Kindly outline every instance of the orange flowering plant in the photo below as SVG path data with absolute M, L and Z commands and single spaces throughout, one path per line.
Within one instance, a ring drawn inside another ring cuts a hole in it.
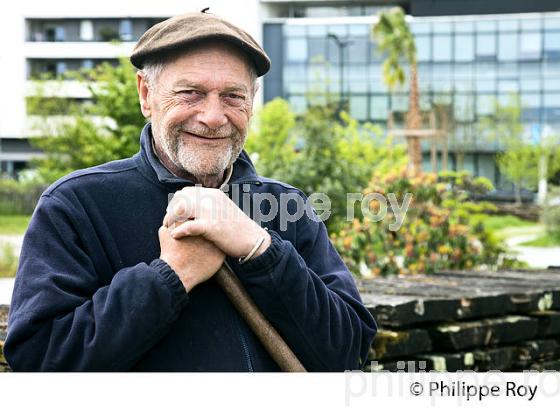
M 364 277 L 395 274 L 429 273 L 441 269 L 468 269 L 483 266 L 496 266 L 501 259 L 499 255 L 506 251 L 501 243 L 485 228 L 483 222 L 486 212 L 495 207 L 489 203 L 468 201 L 471 193 L 481 194 L 493 188 L 486 178 L 474 178 L 466 172 L 424 173 L 410 175 L 405 167 L 383 174 L 375 172 L 364 194 L 374 193 L 386 197 L 393 194 L 399 203 L 403 203 L 407 194 L 412 194 L 412 199 L 399 228 L 395 229 L 396 214 L 388 211 L 382 220 L 375 221 L 367 217 L 356 218 L 338 232 L 330 236 L 351 271 Z M 372 212 L 377 212 L 382 204 L 378 201 L 371 201 L 369 207 Z

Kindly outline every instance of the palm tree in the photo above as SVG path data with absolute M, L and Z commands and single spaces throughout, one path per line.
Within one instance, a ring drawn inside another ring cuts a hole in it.
M 409 108 L 406 117 L 406 130 L 420 130 L 422 123 L 419 105 L 419 93 L 416 56 L 417 52 L 414 37 L 405 19 L 405 14 L 400 7 L 395 7 L 380 13 L 378 22 L 373 26 L 373 34 L 380 51 L 386 53 L 386 58 L 383 64 L 384 81 L 391 90 L 404 84 L 405 76 L 401 61 L 404 57 L 410 68 Z M 420 139 L 419 135 L 407 135 L 408 154 L 410 159 L 409 168 L 413 173 L 421 170 L 422 158 Z

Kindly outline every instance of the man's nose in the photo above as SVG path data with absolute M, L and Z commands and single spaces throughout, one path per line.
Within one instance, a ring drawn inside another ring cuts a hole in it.
M 198 121 L 204 124 L 211 129 L 215 129 L 227 124 L 228 120 L 225 114 L 224 108 L 221 101 L 220 97 L 216 95 L 211 94 L 207 96 L 204 104 L 199 112 L 197 116 Z

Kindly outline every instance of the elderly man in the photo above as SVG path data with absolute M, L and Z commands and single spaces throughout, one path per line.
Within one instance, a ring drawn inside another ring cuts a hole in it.
M 331 244 L 323 223 L 307 213 L 282 229 L 277 216 L 259 224 L 243 212 L 229 196 L 236 188 L 251 197 L 263 193 L 277 199 L 286 193 L 306 198 L 297 188 L 258 175 L 243 147 L 252 110 L 257 78 L 267 72 L 270 62 L 263 50 L 246 32 L 219 18 L 205 13 L 192 13 L 168 19 L 147 31 L 138 43 L 130 59 L 138 69 L 137 80 L 141 111 L 150 120 L 141 134 L 141 151 L 131 158 L 72 173 L 53 184 L 43 194 L 26 233 L 9 316 L 9 330 L 3 353 L 13 370 L 150 371 L 274 371 L 279 369 L 211 276 L 227 261 L 258 306 L 309 371 L 341 371 L 362 366 L 377 326 L 362 304 L 350 273 Z M 180 199 L 168 206 L 168 197 L 175 192 Z M 296 200 L 285 210 L 293 214 Z M 272 212 L 263 201 L 261 212 Z

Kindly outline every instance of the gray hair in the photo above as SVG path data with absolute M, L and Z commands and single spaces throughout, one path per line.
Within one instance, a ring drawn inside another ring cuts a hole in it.
M 169 60 L 155 62 L 151 61 L 146 62 L 141 70 L 139 70 L 143 75 L 149 87 L 154 88 L 161 73 L 164 69 L 166 65 L 172 61 Z M 246 64 L 249 74 L 253 95 L 255 94 L 258 88 L 258 78 L 256 68 L 253 64 L 248 62 Z

